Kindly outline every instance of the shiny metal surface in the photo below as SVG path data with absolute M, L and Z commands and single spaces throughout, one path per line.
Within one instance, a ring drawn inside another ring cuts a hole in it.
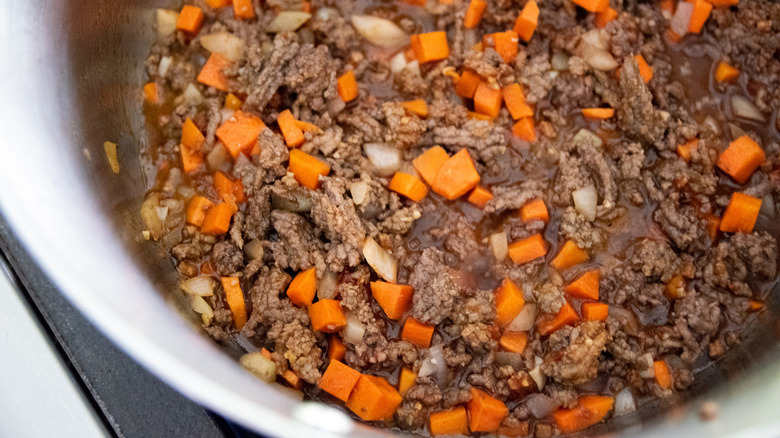
M 300 403 L 273 385 L 264 384 L 242 370 L 230 356 L 204 337 L 187 318 L 192 318 L 175 287 L 172 266 L 159 248 L 139 239 L 141 227 L 138 212 L 145 186 L 137 155 L 143 140 L 140 86 L 143 82 L 143 62 L 151 41 L 153 8 L 168 2 L 148 0 L 121 1 L 43 0 L 22 2 L 4 1 L 0 6 L 0 98 L 3 104 L 0 108 L 0 212 L 48 274 L 74 304 L 121 347 L 180 392 L 214 410 L 259 431 L 280 437 L 379 436 L 387 433 L 348 421 L 339 411 L 321 405 Z M 744 346 L 701 375 L 690 396 L 681 394 L 676 408 L 667 409 L 663 403 L 639 414 L 621 418 L 601 432 L 610 433 L 628 432 L 634 436 L 777 436 L 780 432 L 780 356 L 777 351 L 776 298 Z M 698 406 L 703 396 L 720 402 L 720 417 L 713 423 L 698 421 Z M 112 175 L 103 151 L 104 140 L 118 143 L 121 174 Z

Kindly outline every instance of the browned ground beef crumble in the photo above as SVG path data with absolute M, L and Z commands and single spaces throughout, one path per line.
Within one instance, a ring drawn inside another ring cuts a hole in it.
M 237 335 L 268 349 L 280 375 L 289 369 L 302 379 L 307 397 L 340 404 L 316 386 L 328 364 L 326 335 L 312 330 L 307 309 L 294 306 L 284 293 L 295 273 L 315 266 L 318 278 L 335 274 L 341 307 L 366 328 L 360 342 L 347 342 L 346 364 L 362 373 L 384 376 L 395 385 L 401 366 L 418 372 L 428 352 L 400 338 L 402 320 L 389 320 L 371 295 L 368 283 L 378 278 L 361 253 L 366 238 L 373 238 L 399 261 L 398 283 L 415 287 L 410 316 L 437 327 L 431 345 L 441 347 L 447 370 L 444 376 L 419 376 L 387 425 L 423 433 L 428 414 L 468 402 L 472 385 L 505 402 L 510 411 L 503 424 L 541 437 L 561 433 L 549 416 L 537 418 L 527 404 L 537 392 L 549 397 L 556 407 L 572 408 L 581 393 L 613 395 L 628 387 L 639 403 L 685 389 L 694 380 L 693 368 L 739 344 L 753 304 L 764 301 L 777 274 L 775 205 L 778 200 L 778 110 L 780 106 L 780 3 L 764 0 L 741 0 L 737 6 L 714 9 L 701 35 L 689 35 L 677 45 L 664 37 L 670 20 L 654 2 L 612 1 L 619 15 L 602 30 L 621 75 L 595 70 L 578 55 L 582 35 L 594 28 L 592 16 L 567 0 L 541 0 L 537 32 L 509 64 L 491 48 L 476 51 L 481 35 L 509 29 L 526 0 L 491 0 L 476 30 L 461 26 L 468 2 L 427 2 L 427 6 L 348 0 L 311 0 L 312 18 L 297 31 L 274 35 L 263 31 L 280 10 L 301 10 L 300 1 L 254 1 L 256 19 L 235 20 L 231 6 L 213 11 L 203 0 L 192 0 L 206 13 L 200 36 L 225 30 L 244 40 L 246 56 L 225 71 L 230 91 L 243 99 L 242 111 L 259 116 L 267 126 L 258 137 L 259 153 L 227 161 L 220 170 L 241 181 L 248 200 L 239 206 L 226 235 L 208 235 L 183 220 L 187 201 L 194 193 L 218 202 L 211 166 L 190 174 L 182 172 L 179 154 L 182 123 L 189 117 L 205 136 L 204 156 L 219 145 L 214 132 L 233 113 L 224 110 L 226 93 L 195 81 L 209 54 L 194 36 L 177 31 L 155 43 L 145 67 L 161 94 L 163 103 L 147 106 L 151 146 L 143 155 L 153 183 L 146 202 L 168 209 L 158 232 L 150 231 L 170 252 L 182 276 L 238 277 L 246 298 L 248 321 L 238 334 L 221 285 L 206 299 L 215 315 L 203 328 L 218 342 L 231 344 Z M 432 192 L 418 204 L 387 189 L 389 178 L 377 175 L 362 146 L 376 141 L 391 144 L 402 151 L 402 171 L 412 172 L 410 161 L 435 144 L 453 153 L 466 148 L 493 197 L 482 210 L 461 199 L 451 202 Z M 521 285 L 527 303 L 535 303 L 540 317 L 557 313 L 568 300 L 577 310 L 581 301 L 568 299 L 562 288 L 584 271 L 600 267 L 600 301 L 611 305 L 607 321 L 583 321 L 543 337 L 535 327 L 528 332 L 527 346 L 517 361 L 500 360 L 493 289 L 506 277 Z M 475 71 L 483 80 L 503 86 L 518 82 L 534 107 L 538 140 L 527 144 L 509 133 L 514 122 L 505 107 L 493 122 L 470 118 L 470 102 L 456 96 L 450 72 L 466 68 Z M 447 59 L 392 73 L 388 61 L 395 52 L 372 47 L 352 26 L 349 15 L 360 13 L 389 18 L 410 34 L 446 30 L 451 53 Z M 322 132 L 306 132 L 302 150 L 325 160 L 332 169 L 318 190 L 303 189 L 287 170 L 289 153 L 275 121 L 286 108 L 299 120 L 316 125 Z M 734 190 L 765 200 L 753 233 L 720 233 L 715 242 L 709 238 L 706 216 L 721 216 Z M 759 143 L 768 157 L 746 184 L 738 185 L 714 165 L 731 140 L 746 133 Z M 550 247 L 546 256 L 521 265 L 494 260 L 486 237 L 503 230 L 511 243 L 541 232 Z M 591 261 L 570 269 L 557 271 L 548 264 L 567 239 L 588 252 Z M 590 221 L 575 209 L 571 193 L 589 184 L 598 188 L 597 219 Z M 734 94 L 747 96 L 768 122 L 763 124 L 736 118 L 727 103 Z M 672 372 L 672 389 L 662 389 L 653 378 L 644 378 L 647 356 L 666 362 Z M 361 88 L 359 97 L 343 106 L 337 92 L 337 77 L 352 69 Z M 517 209 L 536 197 L 546 201 L 550 222 L 519 220 Z M 715 84 L 711 66 L 723 60 L 741 70 L 736 84 Z M 584 120 L 579 109 L 600 106 L 616 108 L 615 117 L 599 122 Z M 408 113 L 398 103 L 415 99 L 428 102 L 428 118 Z M 692 137 L 700 140 L 688 163 L 677 155 L 676 147 Z M 684 277 L 684 295 L 671 300 L 664 288 L 676 276 Z M 641 53 L 653 70 L 653 80 L 645 84 L 633 57 Z M 366 183 L 366 195 L 358 202 L 349 188 L 357 181 Z M 195 87 L 203 99 L 197 103 L 181 98 L 187 87 Z M 172 62 L 164 75 L 159 72 L 161 59 Z M 528 374 L 540 371 L 543 388 Z M 580 129 L 595 131 L 597 135 L 581 135 Z

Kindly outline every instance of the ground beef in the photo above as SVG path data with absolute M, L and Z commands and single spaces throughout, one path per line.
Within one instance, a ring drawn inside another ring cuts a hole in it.
M 324 270 L 325 255 L 322 242 L 315 236 L 313 227 L 302 215 L 282 210 L 272 210 L 271 216 L 272 225 L 279 237 L 279 241 L 271 241 L 269 244 L 275 265 L 280 268 L 290 268 L 296 270 L 303 270 L 316 266 L 319 271 Z
M 215 245 L 212 253 L 216 271 L 220 276 L 227 276 L 239 271 L 243 266 L 243 260 L 244 260 L 242 251 L 231 241 L 222 241 Z
M 639 72 L 637 61 L 628 55 L 624 60 L 619 81 L 622 95 L 617 110 L 618 121 L 622 130 L 634 139 L 644 144 L 652 144 L 659 140 L 663 134 L 665 125 L 663 115 L 652 105 L 652 97 Z
M 437 324 L 449 317 L 459 302 L 461 290 L 450 270 L 444 262 L 444 254 L 439 250 L 432 248 L 427 248 L 421 253 L 420 257 L 409 278 L 409 282 L 414 288 L 415 292 L 413 297 L 412 316 L 425 323 Z
M 352 267 L 361 262 L 361 252 L 366 235 L 356 211 L 354 203 L 351 198 L 343 196 L 346 190 L 346 181 L 330 178 L 326 178 L 322 185 L 324 189 L 313 196 L 314 200 L 311 211 L 311 215 L 314 222 L 323 232 L 325 236 L 329 241 L 329 247 L 326 259 L 331 269 L 335 272 L 341 271 L 347 266 Z
M 408 115 L 405 109 L 398 103 L 386 103 L 381 106 L 385 117 L 385 122 L 387 126 L 387 130 L 384 136 L 384 142 L 392 144 L 400 149 L 407 149 L 417 145 L 419 143 L 427 129 L 426 125 L 421 119 L 414 115 Z
M 777 245 L 775 239 L 766 232 L 757 232 L 750 234 L 737 233 L 727 240 L 719 243 L 711 252 L 701 271 L 701 277 L 705 282 L 714 286 L 725 288 L 736 294 L 746 296 L 752 296 L 752 291 L 746 282 L 751 275 L 760 278 L 771 278 L 776 275 Z
M 568 347 L 549 352 L 544 358 L 542 369 L 547 376 L 557 381 L 570 385 L 577 385 L 594 379 L 598 371 L 599 357 L 612 337 L 605 329 L 604 323 L 596 321 L 589 321 L 575 328 L 568 337 Z M 561 332 L 554 332 L 554 336 Z
M 248 96 L 244 102 L 243 109 L 247 111 L 253 111 L 262 110 L 279 88 L 285 81 L 285 69 L 289 62 L 295 58 L 301 48 L 294 33 L 287 32 L 276 36 L 273 43 L 273 48 L 270 53 L 270 58 L 263 62 L 264 66 L 254 79 L 251 87 L 248 91 Z M 250 56 L 255 54 L 250 52 Z

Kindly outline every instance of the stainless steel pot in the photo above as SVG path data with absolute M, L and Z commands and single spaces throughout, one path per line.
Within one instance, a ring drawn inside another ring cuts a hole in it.
M 280 437 L 379 436 L 387 433 L 354 423 L 340 411 L 319 404 L 300 402 L 274 385 L 266 385 L 242 370 L 235 361 L 199 332 L 176 287 L 173 267 L 160 249 L 140 239 L 139 205 L 146 186 L 137 155 L 144 138 L 140 86 L 144 79 L 143 62 L 151 44 L 153 8 L 167 5 L 168 1 L 138 0 L 40 0 L 36 1 L 4 1 L 0 7 L 0 99 L 0 212 L 54 282 L 87 317 L 128 353 L 182 393 L 216 411 L 261 432 Z M 702 373 L 690 393 L 654 405 L 640 413 L 622 417 L 597 433 L 623 433 L 644 436 L 778 436 L 780 432 L 780 357 L 777 346 L 777 297 L 743 346 Z M 719 402 L 720 413 L 715 421 L 704 423 L 697 418 L 698 407 L 704 398 Z M 118 143 L 121 173 L 112 174 L 103 150 L 104 140 Z

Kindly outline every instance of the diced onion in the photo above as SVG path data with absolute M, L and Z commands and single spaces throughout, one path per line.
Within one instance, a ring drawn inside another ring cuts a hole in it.
M 764 196 L 759 213 L 764 216 L 770 218 L 774 218 L 776 209 L 774 199 L 771 193 Z
M 390 63 L 390 68 L 393 73 L 398 73 L 402 71 L 408 64 L 406 57 L 403 51 L 401 51 L 391 58 Z
M 533 326 L 536 318 L 537 311 L 537 307 L 536 303 L 532 303 L 526 302 L 519 314 L 506 326 L 505 330 L 513 332 L 530 330 Z
M 163 223 L 164 223 L 167 218 L 169 210 L 167 206 L 157 206 L 156 209 L 157 216 L 159 220 Z
M 286 196 L 272 191 L 271 198 L 272 208 L 299 213 L 307 212 L 311 210 L 313 203 L 312 199 L 302 190 L 294 190 L 285 194 Z
M 530 394 L 526 401 L 526 405 L 536 419 L 541 419 L 546 417 L 554 411 L 558 406 L 554 399 L 546 395 L 539 393 Z
M 172 58 L 168 56 L 163 56 L 160 60 L 159 64 L 158 65 L 158 73 L 160 76 L 165 77 L 172 63 Z
M 243 250 L 248 259 L 252 260 L 256 260 L 262 258 L 264 254 L 263 246 L 259 239 L 253 239 L 244 245 Z
M 185 102 L 190 105 L 195 106 L 200 105 L 203 101 L 203 97 L 198 88 L 194 84 L 190 83 L 185 89 L 182 96 Z
M 588 185 L 577 190 L 572 193 L 575 209 L 584 216 L 587 221 L 591 222 L 595 220 L 598 197 L 595 187 L 591 185 Z
M 338 10 L 328 7 L 322 7 L 317 9 L 316 16 L 318 19 L 327 21 L 336 17 L 339 16 Z
M 227 108 L 224 108 L 220 109 L 220 116 L 222 123 L 224 123 L 231 119 L 234 116 L 235 112 L 234 110 Z
M 353 15 L 351 18 L 352 24 L 361 36 L 371 43 L 379 46 L 388 48 L 404 46 L 409 42 L 409 35 L 393 22 L 389 20 L 369 15 Z
M 104 142 L 104 151 L 106 155 L 109 162 L 110 167 L 113 173 L 118 174 L 120 171 L 120 167 L 118 161 L 117 151 L 117 147 L 116 143 L 108 142 Z
M 636 402 L 632 392 L 630 388 L 626 387 L 616 395 L 615 400 L 614 415 L 617 416 L 626 414 L 632 412 L 636 411 Z
M 160 38 L 166 37 L 172 34 L 176 31 L 176 23 L 178 19 L 178 13 L 172 10 L 160 9 L 156 10 L 157 27 L 157 31 Z
M 191 307 L 193 311 L 200 314 L 203 322 L 206 326 L 210 325 L 212 320 L 214 316 L 213 310 L 205 300 L 199 295 L 189 295 Z
M 260 351 L 243 333 L 240 333 L 234 337 L 236 341 L 245 351 L 250 353 Z
M 362 205 L 366 201 L 369 188 L 368 183 L 364 181 L 355 181 L 350 186 L 350 191 L 353 201 L 357 205 Z
M 367 262 L 377 273 L 380 277 L 389 282 L 396 283 L 397 263 L 394 257 L 383 248 L 372 238 L 368 237 L 365 242 L 362 252 Z
M 721 130 L 718 122 L 712 115 L 708 115 L 704 120 L 703 124 L 708 126 L 712 131 L 712 132 L 716 134 L 720 134 Z
M 670 25 L 670 29 L 678 36 L 682 37 L 688 32 L 694 7 L 694 3 L 684 2 L 678 2 L 676 11 L 671 20 Z
M 151 233 L 151 237 L 155 240 L 159 239 L 162 235 L 163 231 L 163 224 L 160 220 L 157 213 L 157 208 L 159 205 L 159 193 L 152 193 L 146 198 L 142 204 L 140 213 L 147 230 Z
M 194 196 L 195 194 L 195 190 L 194 188 L 187 185 L 181 185 L 177 187 L 176 191 L 180 196 L 186 200 L 188 200 Z
M 271 360 L 263 356 L 261 352 L 251 352 L 253 353 L 248 353 L 240 357 L 239 361 L 242 366 L 257 377 L 269 383 L 274 383 L 276 376 L 276 364 Z
M 602 71 L 609 71 L 613 70 L 619 66 L 618 62 L 614 58 L 608 51 L 585 44 L 582 49 L 582 58 L 594 69 Z
M 569 71 L 569 58 L 565 53 L 557 52 L 552 55 L 551 60 L 551 65 L 554 70 L 559 71 Z
M 447 379 L 447 367 L 443 352 L 443 347 L 441 344 L 430 348 L 425 354 L 418 374 L 420 377 L 431 376 L 441 385 L 445 384 Z
M 283 33 L 297 30 L 312 17 L 310 13 L 295 11 L 283 11 L 273 19 L 266 29 L 266 33 Z
M 731 107 L 733 114 L 737 117 L 743 118 L 759 122 L 764 122 L 765 120 L 764 116 L 758 108 L 746 97 L 739 95 L 731 95 Z
M 227 59 L 233 62 L 239 62 L 244 56 L 245 46 L 243 40 L 228 32 L 220 32 L 200 37 L 200 44 L 211 53 L 218 53 L 222 55 Z
M 648 379 L 655 377 L 653 362 L 653 358 L 651 353 L 646 353 L 638 358 L 636 366 L 638 369 L 640 377 Z
M 206 157 L 207 164 L 209 169 L 213 171 L 218 170 L 226 171 L 229 166 L 228 158 L 228 154 L 225 147 L 221 142 L 217 142 L 209 152 Z
M 347 323 L 341 333 L 343 340 L 350 343 L 355 345 L 360 343 L 362 340 L 365 332 L 365 328 L 358 318 L 353 314 L 347 313 L 346 317 Z
M 392 145 L 385 143 L 367 143 L 363 145 L 365 153 L 369 160 L 375 168 L 378 175 L 387 177 L 392 175 L 401 167 L 401 151 Z
M 338 281 L 338 274 L 334 272 L 327 268 L 317 286 L 317 296 L 320 300 L 325 299 L 334 299 L 337 295 L 338 291 L 337 287 Z
M 540 365 L 535 366 L 529 373 L 530 377 L 533 379 L 536 384 L 538 389 L 541 390 L 544 388 L 546 381 L 546 377 L 543 373 Z
M 623 329 L 630 335 L 636 335 L 639 331 L 640 327 L 636 315 L 631 310 L 618 306 L 610 305 L 608 308 L 608 316 L 614 318 L 620 322 Z
M 214 284 L 213 280 L 207 277 L 197 276 L 188 279 L 180 283 L 180 288 L 190 294 L 201 296 L 209 296 L 213 295 Z
M 489 235 L 489 244 L 494 257 L 497 261 L 501 261 L 505 260 L 508 254 L 508 242 L 506 232 L 499 232 Z
M 597 135 L 591 131 L 587 129 L 580 129 L 575 135 L 571 141 L 575 144 L 589 144 L 593 145 L 596 149 L 601 149 L 603 145 L 603 140 Z
M 410 62 L 409 62 L 405 68 L 406 69 L 407 69 L 415 75 L 417 76 L 421 76 L 421 72 L 420 68 L 419 61 L 415 60 Z
M 500 352 L 495 353 L 496 361 L 499 365 L 509 365 L 516 369 L 523 369 L 523 356 L 519 353 L 499 351 Z
M 582 35 L 581 39 L 583 43 L 600 50 L 609 50 L 608 42 L 606 38 L 600 29 L 594 29 Z
M 346 103 L 338 96 L 330 99 L 326 104 L 328 112 L 331 116 L 334 116 L 341 112 L 346 106 Z

